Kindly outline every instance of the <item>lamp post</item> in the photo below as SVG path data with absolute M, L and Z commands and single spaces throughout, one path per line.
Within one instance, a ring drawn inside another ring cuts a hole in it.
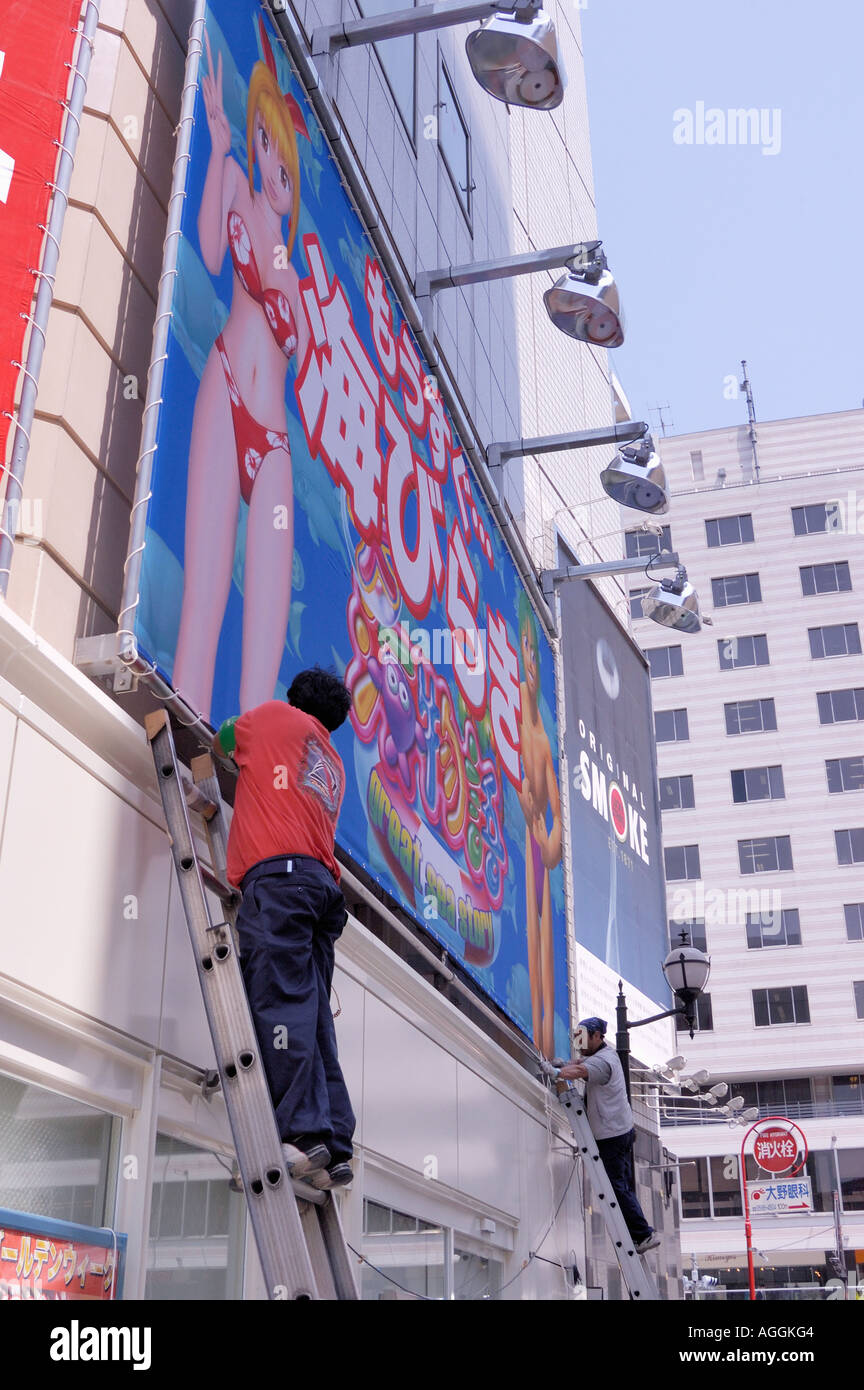
M 629 1032 L 633 1029 L 670 1017 L 682 1015 L 688 1023 L 691 1039 L 696 1025 L 695 1004 L 707 981 L 710 971 L 710 959 L 705 953 L 690 945 L 687 933 L 682 930 L 680 944 L 671 950 L 662 964 L 663 973 L 678 1002 L 675 1007 L 641 1020 L 632 1021 L 628 1019 L 626 999 L 623 992 L 623 982 L 619 980 L 619 989 L 616 1005 L 616 1047 L 623 1070 L 628 1099 L 631 1097 Z

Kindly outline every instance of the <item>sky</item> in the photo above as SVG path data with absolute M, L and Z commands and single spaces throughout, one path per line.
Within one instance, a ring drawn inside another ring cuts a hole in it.
M 626 320 L 626 343 L 609 355 L 636 417 L 658 426 L 657 406 L 667 406 L 665 434 L 682 434 L 746 422 L 746 403 L 735 387 L 746 358 L 758 419 L 767 420 L 861 408 L 864 400 L 864 100 L 864 0 L 566 0 L 581 11 L 599 233 L 622 296 Z M 728 111 L 742 108 L 764 111 L 756 144 L 707 143 L 712 136 L 729 134 Z

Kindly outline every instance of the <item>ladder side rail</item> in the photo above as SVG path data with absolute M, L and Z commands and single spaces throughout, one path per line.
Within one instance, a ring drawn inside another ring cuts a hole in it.
M 163 710 L 147 718 L 146 725 L 153 752 L 172 851 L 223 1090 L 256 1243 L 270 1298 L 315 1299 L 320 1297 L 292 1186 L 287 1178 L 281 1144 L 229 925 L 212 925 L 183 795 L 170 726 Z

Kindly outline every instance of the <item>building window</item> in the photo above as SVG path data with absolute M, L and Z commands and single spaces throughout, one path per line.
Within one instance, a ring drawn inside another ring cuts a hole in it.
M 438 147 L 464 212 L 470 221 L 472 184 L 471 173 L 471 151 L 469 130 L 456 95 L 453 83 L 442 57 L 439 61 L 438 105 Z
M 788 1024 L 810 1024 L 810 1016 L 807 987 L 803 985 L 773 989 L 752 990 L 755 1024 L 758 1028 Z
M 708 548 L 714 548 L 734 544 L 753 542 L 754 536 L 752 518 L 751 514 L 743 514 L 705 521 Z
M 830 759 L 825 761 L 829 793 L 833 793 L 864 790 L 864 756 Z
M 811 654 L 812 659 L 822 659 L 862 653 L 858 623 L 848 623 L 808 629 Z
M 246 1204 L 242 1194 L 231 1190 L 229 1165 L 211 1151 L 158 1132 L 156 1138 L 145 1298 L 164 1300 L 200 1299 L 234 1301 L 242 1297 L 245 1236 Z
M 801 945 L 800 917 L 798 909 L 783 909 L 771 912 L 751 913 L 746 914 L 747 949 L 758 949 L 776 946 Z
M 840 529 L 840 508 L 838 502 L 830 502 L 796 507 L 792 508 L 793 531 L 796 536 Z
M 826 593 L 851 591 L 851 578 L 848 562 L 832 562 L 800 567 L 802 590 L 803 596 L 811 596 Z
M 502 1263 L 493 1259 L 463 1250 L 456 1246 L 454 1250 L 454 1297 L 456 1301 L 478 1301 L 496 1299 L 501 1291 L 502 1277 Z
M 677 880 L 700 879 L 700 861 L 698 844 L 684 846 L 669 847 L 664 850 L 665 872 L 666 879 L 672 881 Z
M 683 675 L 683 662 L 681 645 L 648 649 L 644 651 L 649 664 L 651 679 L 657 679 Z
M 764 633 L 751 636 L 723 638 L 717 640 L 720 669 L 725 670 L 769 665 L 767 637 Z
M 844 912 L 847 938 L 851 941 L 864 941 L 864 902 L 844 904 Z
M 774 1077 L 768 1080 L 753 1082 L 729 1081 L 730 1094 L 740 1094 L 748 1107 L 757 1106 L 764 1115 L 779 1114 L 788 1114 L 790 1118 L 800 1114 L 800 1107 L 812 1104 L 812 1086 L 809 1078 L 790 1078 Z
M 759 573 L 752 573 L 712 579 L 712 589 L 713 603 L 715 607 L 735 606 L 750 603 L 760 602 L 762 597 Z
M 864 1212 L 864 1149 L 845 1149 L 837 1148 L 836 1155 L 839 1171 L 841 1199 L 844 1212 Z
M 817 701 L 820 723 L 824 725 L 839 722 L 849 722 L 864 721 L 864 687 L 822 692 L 817 693 Z
M 772 765 L 731 771 L 731 779 L 733 802 L 749 802 L 762 800 L 785 799 L 785 794 L 782 770 L 781 765 Z
M 712 1204 L 712 1214 L 714 1218 L 727 1217 L 741 1217 L 742 1211 L 739 1158 L 736 1154 L 728 1156 L 712 1156 L 709 1161 Z
M 631 558 L 648 557 L 662 550 L 666 551 L 671 550 L 671 530 L 669 525 L 664 525 L 660 536 L 653 532 L 640 529 L 626 532 L 625 537 L 626 557 Z
M 703 456 L 701 451 L 690 451 L 691 472 L 693 481 L 699 481 L 704 480 L 704 469 Z
M 839 865 L 847 865 L 864 863 L 864 827 L 851 829 L 835 830 L 835 845 Z
M 660 810 L 693 808 L 695 804 L 694 799 L 693 775 L 680 775 L 682 776 L 663 777 L 659 779 Z
M 375 50 L 399 112 L 412 143 L 415 137 L 415 77 L 416 45 L 414 36 L 409 35 L 385 40 L 374 45 Z M 358 8 L 361 16 L 368 18 L 411 7 L 393 0 L 358 0 Z
M 745 875 L 764 872 L 793 870 L 790 836 L 775 836 L 738 841 L 740 872 Z
M 655 735 L 656 742 L 676 742 L 689 740 L 689 732 L 688 717 L 686 708 L 667 711 L 658 711 L 654 713 Z
M 710 993 L 704 992 L 697 996 L 695 1003 L 695 1031 L 713 1031 L 713 1016 Z M 676 1014 L 676 1032 L 689 1032 L 690 1025 L 682 1014 Z
M 679 1171 L 682 1219 L 694 1219 L 711 1217 L 707 1161 L 703 1156 L 692 1160 L 682 1160 Z
M 708 949 L 704 918 L 692 918 L 690 919 L 669 920 L 668 925 L 669 932 L 670 950 L 674 949 L 682 944 L 680 938 L 682 932 L 686 933 L 688 938 L 688 944 L 704 952 Z
M 394 1288 L 393 1280 L 411 1293 L 438 1300 L 444 1297 L 445 1251 L 445 1233 L 443 1229 L 419 1218 L 366 1199 L 364 1208 L 363 1253 L 370 1263 L 363 1263 L 361 1275 L 361 1299 L 378 1300 Z
M 775 705 L 773 698 L 725 703 L 724 708 L 727 734 L 736 735 L 777 729 Z
M 644 616 L 642 609 L 642 597 L 650 592 L 650 585 L 629 591 L 629 602 L 631 618 L 635 620 L 641 620 Z

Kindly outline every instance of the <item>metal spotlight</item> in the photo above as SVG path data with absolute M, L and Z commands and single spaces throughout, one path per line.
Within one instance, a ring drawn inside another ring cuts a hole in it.
M 678 631 L 694 633 L 699 631 L 702 624 L 697 593 L 687 579 L 686 568 L 680 567 L 674 578 L 665 579 L 653 587 L 641 601 L 643 615 L 662 625 Z
M 539 6 L 534 11 L 528 8 L 516 13 L 497 13 L 466 38 L 466 52 L 476 80 L 491 96 L 512 105 L 550 111 L 561 104 L 566 77 L 558 49 L 554 25 L 548 14 Z
M 585 244 L 589 255 L 571 263 L 565 275 L 544 294 L 544 301 L 550 318 L 557 328 L 575 339 L 605 348 L 616 348 L 624 342 L 624 322 L 617 285 L 608 269 L 605 256 L 601 250 L 602 242 Z
M 668 512 L 669 504 L 665 472 L 659 456 L 656 452 L 651 436 L 647 435 L 642 441 L 621 447 L 618 455 L 600 475 L 600 481 L 606 493 L 621 505 L 655 514 L 662 514 Z

